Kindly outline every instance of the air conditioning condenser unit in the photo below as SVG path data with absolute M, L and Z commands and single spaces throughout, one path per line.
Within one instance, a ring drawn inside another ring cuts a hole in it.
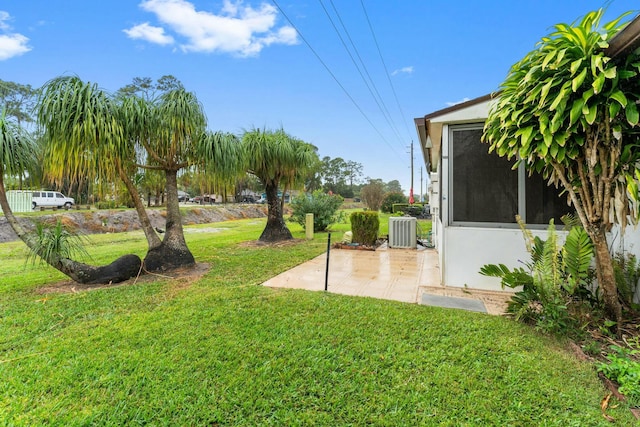
M 389 217 L 389 237 L 388 248 L 403 248 L 416 249 L 417 247 L 416 218 L 412 217 Z

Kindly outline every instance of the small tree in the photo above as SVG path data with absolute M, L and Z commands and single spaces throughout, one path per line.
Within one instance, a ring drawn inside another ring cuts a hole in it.
M 312 213 L 314 222 L 314 232 L 325 231 L 328 226 L 338 221 L 339 218 L 338 211 L 343 201 L 342 197 L 338 195 L 330 195 L 320 190 L 316 190 L 311 195 L 305 194 L 301 194 L 292 200 L 291 205 L 293 212 L 290 219 L 304 227 L 306 222 L 306 214 Z
M 600 21 L 604 13 L 603 9 L 590 13 L 573 25 L 557 24 L 554 32 L 540 41 L 535 49 L 513 66 L 502 85 L 499 102 L 492 108 L 485 126 L 484 139 L 497 154 L 522 161 L 530 171 L 537 170 L 553 184 L 562 186 L 594 245 L 598 281 L 608 313 L 620 323 L 622 315 L 606 233 L 615 222 L 624 229 L 629 216 L 635 223 L 639 214 L 637 201 L 640 159 L 637 104 L 640 100 L 640 58 L 638 50 L 616 62 L 606 55 L 607 42 L 621 29 L 620 18 L 600 27 Z
M 361 198 L 363 202 L 367 207 L 369 209 L 373 211 L 377 211 L 379 210 L 385 194 L 384 189 L 384 184 L 379 180 L 372 180 L 366 185 L 362 187 L 361 194 Z
M 314 146 L 289 135 L 281 129 L 276 131 L 254 129 L 244 133 L 242 138 L 243 156 L 247 163 L 248 172 L 256 176 L 264 186 L 267 198 L 268 212 L 267 223 L 259 241 L 274 242 L 293 238 L 283 219 L 283 208 L 284 196 L 288 187 L 302 181 L 317 157 Z M 278 196 L 278 189 L 281 184 L 284 188 L 281 200 Z

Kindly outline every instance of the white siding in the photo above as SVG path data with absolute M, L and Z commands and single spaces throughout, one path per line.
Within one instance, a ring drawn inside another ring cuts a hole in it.
M 25 191 L 13 190 L 11 191 L 7 191 L 7 197 L 10 207 L 13 212 L 28 212 L 32 210 L 32 191 Z

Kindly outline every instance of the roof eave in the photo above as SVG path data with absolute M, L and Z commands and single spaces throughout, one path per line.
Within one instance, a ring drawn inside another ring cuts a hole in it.
M 607 55 L 612 58 L 615 58 L 628 53 L 637 48 L 640 47 L 640 13 L 622 30 L 609 41 L 609 46 L 605 51 Z

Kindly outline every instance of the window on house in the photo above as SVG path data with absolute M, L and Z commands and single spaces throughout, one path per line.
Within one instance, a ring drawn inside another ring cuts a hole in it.
M 526 207 L 526 222 L 530 224 L 548 224 L 550 219 L 553 218 L 555 224 L 562 224 L 561 217 L 566 214 L 575 212 L 572 206 L 568 206 L 566 194 L 561 194 L 561 188 L 556 189 L 553 185 L 547 185 L 547 181 L 543 179 L 542 175 L 535 172 L 529 177 L 528 172 L 525 181 Z
M 451 126 L 449 137 L 450 177 L 451 217 L 454 223 L 488 223 L 515 224 L 515 214 L 520 214 L 528 224 L 548 224 L 552 217 L 556 224 L 560 224 L 562 216 L 575 210 L 567 204 L 565 195 L 560 195 L 561 190 L 547 184 L 540 174 L 535 173 L 531 176 L 512 169 L 514 161 L 508 161 L 494 153 L 488 154 L 488 145 L 481 142 L 482 132 L 482 124 Z
M 488 145 L 481 143 L 482 128 L 477 126 L 461 126 L 452 128 L 450 157 L 452 158 L 452 207 L 453 221 L 460 222 L 474 222 L 515 223 L 515 216 L 518 211 L 518 171 L 512 169 L 513 163 L 494 154 L 488 155 Z

